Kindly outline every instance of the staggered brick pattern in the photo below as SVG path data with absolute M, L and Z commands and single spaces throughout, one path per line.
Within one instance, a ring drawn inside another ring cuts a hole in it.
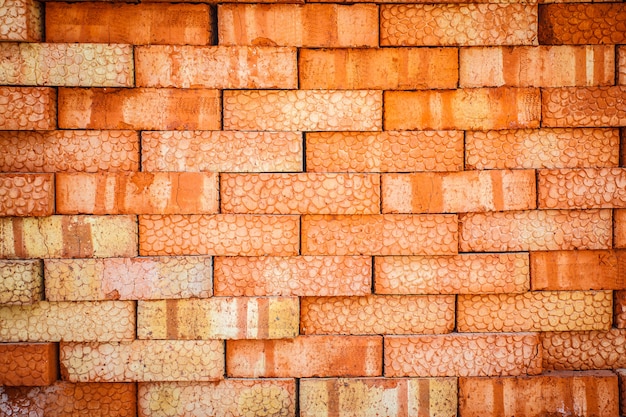
M 329 417 L 352 416 L 421 417 L 626 417 L 626 3 L 615 0 L 409 0 L 181 0 L 112 0 L 108 1 L 0 0 L 0 416 L 75 417 Z

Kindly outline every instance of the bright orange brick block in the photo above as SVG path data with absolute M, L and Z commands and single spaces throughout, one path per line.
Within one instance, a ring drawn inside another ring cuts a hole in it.
M 614 327 L 622 329 L 626 329 L 626 291 L 615 291 L 613 300 L 614 306 Z
M 33 304 L 43 299 L 44 286 L 43 277 L 43 270 L 41 260 L 0 260 L 0 305 L 24 305 Z
M 626 368 L 626 329 L 612 329 L 608 331 L 557 332 L 550 332 L 542 333 L 543 369 L 552 370 L 590 370 L 605 369 Z
M 0 345 L 0 385 L 7 386 L 44 386 L 52 384 L 58 377 L 58 345 L 54 343 L 4 343 Z
M 552 88 L 542 90 L 542 125 L 549 127 L 602 127 L 621 126 L 626 124 L 626 86 L 615 86 L 611 87 L 574 87 Z
M 538 203 L 540 208 L 578 209 L 601 208 L 626 208 L 626 168 L 589 168 L 580 169 L 542 170 L 538 171 Z
M 626 6 L 622 3 L 598 4 L 584 3 L 586 4 L 555 4 L 539 6 L 539 43 L 544 44 L 618 44 L 626 42 Z
M 57 124 L 57 94 L 55 89 L 42 87 L 0 87 L 0 130 L 52 130 L 56 128 Z
M 0 174 L 0 216 L 51 216 L 54 212 L 54 176 L 50 174 Z
M 15 41 L 36 42 L 41 40 L 42 34 L 43 9 L 40 2 L 33 0 L 13 0 L 2 4 L 3 12 L 0 18 L 0 41 Z
M 626 248 L 626 209 L 613 209 L 614 219 L 614 236 L 613 236 L 615 248 Z

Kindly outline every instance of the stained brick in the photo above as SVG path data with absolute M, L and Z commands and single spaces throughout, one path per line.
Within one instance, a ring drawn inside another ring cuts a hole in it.
M 14 343 L 6 344 L 0 344 L 0 385 L 5 386 L 43 386 L 52 384 L 58 377 L 58 345 L 54 343 Z
M 620 168 L 580 169 L 540 170 L 538 174 L 538 203 L 541 208 L 584 209 L 591 208 L 626 208 L 626 169 Z
M 43 20 L 42 7 L 40 2 L 33 0 L 14 0 L 2 4 L 3 12 L 0 18 L 0 40 L 5 41 L 17 41 L 36 42 L 41 40 L 43 29 Z
M 626 291 L 616 291 L 613 293 L 614 295 L 613 303 L 614 307 L 614 317 L 613 321 L 615 328 L 626 329 Z
M 614 248 L 626 248 L 626 209 L 613 209 L 614 221 Z
M 612 87 L 567 87 L 542 90 L 542 125 L 549 127 L 605 127 L 626 125 L 626 86 L 614 86 Z
M 612 329 L 608 331 L 557 332 L 547 332 L 542 334 L 543 362 L 544 369 L 565 370 L 590 370 L 605 369 L 626 368 L 626 329 Z
M 54 177 L 50 174 L 0 174 L 0 216 L 49 216 L 53 214 L 54 210 Z
M 619 380 L 619 389 L 620 393 L 619 397 L 619 401 L 621 405 L 620 412 L 622 415 L 626 414 L 626 369 L 617 369 L 616 372 L 618 376 Z
M 57 106 L 56 102 L 57 96 L 55 89 L 42 87 L 0 87 L 0 130 L 52 130 L 56 128 L 57 122 Z
M 42 265 L 40 260 L 0 260 L 0 305 L 17 305 L 32 304 L 42 300 L 44 291 L 43 272 Z

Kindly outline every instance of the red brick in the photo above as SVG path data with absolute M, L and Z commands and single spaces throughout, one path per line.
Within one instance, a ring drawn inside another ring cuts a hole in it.
M 215 257 L 214 288 L 215 295 L 226 296 L 333 296 L 366 295 L 371 292 L 372 272 L 371 257 L 359 256 L 341 257 L 321 256 L 265 257 Z
M 599 208 L 626 208 L 626 168 L 589 168 L 580 169 L 542 170 L 538 171 L 538 203 L 540 208 L 578 209 Z
M 421 131 L 413 132 L 405 131 L 395 132 L 387 131 L 378 133 L 350 132 L 314 132 L 306 134 L 306 170 L 314 172 L 400 172 L 423 171 L 457 171 L 463 168 L 463 131 Z
M 326 377 L 341 376 L 346 377 L 369 376 L 382 376 L 383 345 L 382 337 L 376 336 L 300 336 L 294 339 L 270 340 L 235 340 L 226 342 L 226 376 L 231 377 L 255 378 L 260 377 L 293 377 L 297 378 L 314 377 Z
M 586 4 L 555 4 L 539 6 L 539 43 L 544 44 L 618 44 L 626 42 L 626 5 L 621 3 L 601 4 L 584 3 Z
M 220 94 L 218 90 L 198 89 L 112 89 L 108 88 L 96 89 L 80 89 L 60 88 L 59 93 L 59 127 L 71 129 L 124 129 L 147 130 L 190 130 L 194 129 L 219 130 L 221 125 Z
M 302 218 L 302 232 L 301 253 L 307 255 L 449 255 L 457 253 L 458 240 L 457 233 L 457 217 L 453 215 L 357 215 L 349 216 L 333 215 L 329 216 L 317 215 L 307 215 Z
M 614 86 L 612 87 L 577 87 L 551 88 L 542 90 L 542 125 L 549 127 L 605 127 L 626 125 L 626 86 Z
M 541 373 L 542 356 L 538 334 L 533 333 L 453 334 L 447 335 L 421 336 L 387 336 L 384 341 L 385 377 L 414 376 L 504 376 L 533 375 Z
M 292 89 L 297 88 L 296 48 L 250 47 L 224 47 L 180 46 L 166 45 L 164 46 L 143 46 L 135 48 L 135 60 L 136 82 L 138 87 L 214 88 L 218 89 L 275 88 Z
M 518 251 L 611 249 L 612 218 L 610 210 L 531 210 L 527 211 L 480 213 L 472 213 L 460 215 L 459 222 L 459 251 L 466 252 Z
M 206 45 L 212 43 L 213 33 L 212 27 L 214 18 L 209 5 L 143 3 L 138 5 L 103 2 L 69 3 L 47 2 L 45 12 L 45 22 L 46 38 L 47 42 L 88 43 L 159 44 L 183 44 Z
M 446 88 L 456 88 L 458 80 L 458 50 L 454 48 L 392 48 L 380 49 L 369 48 L 365 49 L 301 49 L 299 55 L 299 71 L 300 89 L 361 89 L 404 90 Z
M 245 215 L 224 214 L 216 215 L 157 215 L 139 216 L 140 252 L 142 256 L 159 255 L 175 255 L 260 256 L 264 255 L 281 256 L 290 256 L 298 253 L 299 237 L 299 218 L 294 216 Z
M 50 174 L 0 174 L 0 216 L 51 216 L 54 212 L 54 176 Z
M 536 209 L 535 170 L 494 171 L 469 171 L 446 173 L 436 173 L 432 172 L 405 174 L 387 174 L 382 176 L 382 213 L 450 213 L 459 212 L 519 210 Z
M 459 378 L 459 414 L 465 417 L 513 417 L 517 416 L 540 417 L 551 415 L 618 416 L 618 383 L 616 375 L 607 371 L 573 372 L 549 372 L 543 375 L 524 377 L 476 378 Z
M 57 98 L 56 90 L 52 88 L 38 87 L 0 87 L 0 130 L 52 130 L 56 128 L 57 122 L 57 106 L 56 102 Z
M 449 129 L 472 130 L 527 128 L 538 127 L 541 114 L 539 89 L 533 88 L 506 88 L 463 89 L 440 91 L 433 90 L 425 91 L 403 92 L 387 91 L 384 95 L 385 114 L 384 121 L 386 130 L 410 130 Z
M 379 294 L 478 294 L 501 293 L 521 293 L 529 290 L 529 265 L 528 254 L 523 253 L 511 254 L 463 254 L 452 256 L 418 256 L 376 257 L 374 262 L 375 292 Z
M 2 4 L 3 12 L 0 18 L 0 40 L 5 41 L 17 41 L 36 42 L 42 40 L 43 18 L 42 7 L 40 2 L 33 0 L 14 0 Z
M 548 87 L 614 85 L 615 76 L 615 50 L 613 46 L 562 46 L 517 47 L 465 48 L 460 49 L 460 86 L 465 88 L 478 87 L 495 87 L 504 85 L 519 87 Z
M 295 4 L 219 4 L 218 9 L 218 36 L 220 45 L 257 45 L 280 46 L 319 47 L 378 47 L 378 7 L 373 4 L 360 5 L 308 4 L 301 5 Z
M 613 302 L 614 306 L 614 327 L 622 329 L 626 329 L 626 291 L 614 291 L 614 298 Z
M 590 370 L 605 369 L 626 368 L 626 329 L 612 329 L 608 331 L 555 332 L 542 333 L 543 369 L 566 370 Z
M 613 209 L 614 221 L 614 248 L 626 248 L 626 209 Z
M 626 369 L 617 369 L 616 372 L 619 378 L 619 388 L 620 394 L 619 401 L 621 405 L 620 412 L 622 415 L 626 415 Z
M 58 377 L 58 345 L 55 343 L 4 343 L 0 345 L 0 385 L 9 386 L 43 386 L 52 384 Z
M 380 46 L 403 46 L 412 45 L 416 46 L 483 45 L 533 45 L 537 43 L 537 6 L 532 4 L 410 4 L 406 5 L 381 5 L 380 21 Z
M 44 291 L 43 270 L 41 260 L 0 260 L 0 305 L 24 305 L 33 304 L 43 299 Z

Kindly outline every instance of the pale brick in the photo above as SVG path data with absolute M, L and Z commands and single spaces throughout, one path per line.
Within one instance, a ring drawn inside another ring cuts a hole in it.
M 194 257 L 152 257 L 130 258 L 82 259 L 69 260 L 65 259 L 46 259 L 44 264 L 46 299 L 50 301 L 134 300 L 185 298 L 206 298 L 212 296 L 212 265 L 210 257 L 198 256 Z
M 206 299 L 139 301 L 137 316 L 137 338 L 142 339 L 285 339 L 293 338 L 299 333 L 299 300 L 295 297 L 283 298 L 273 297 L 269 298 L 253 297 L 214 297 Z
M 613 319 L 614 327 L 622 329 L 626 329 L 626 291 L 622 290 L 623 291 L 615 291 L 614 294 L 613 304 L 614 306 L 614 317 Z
M 525 128 L 538 127 L 541 115 L 541 109 L 539 89 L 533 88 L 514 88 L 502 87 L 496 88 L 463 89 L 440 91 L 435 90 L 404 92 L 389 91 L 384 94 L 385 113 L 384 117 L 385 129 L 390 130 L 440 130 L 451 129 L 474 130 Z
M 44 386 L 52 384 L 58 377 L 58 345 L 55 343 L 4 343 L 0 345 L 0 386 Z
M 605 4 L 562 4 L 540 5 L 539 10 L 539 43 L 544 44 L 618 44 L 626 42 L 626 5 L 620 2 Z
M 50 174 L 0 174 L 0 216 L 49 216 L 53 214 L 55 208 L 54 205 L 55 196 L 54 183 L 54 176 Z
M 457 219 L 456 215 L 364 215 L 342 216 L 307 215 L 302 218 L 302 232 L 301 253 L 307 255 L 451 255 L 458 252 L 458 244 Z
M 626 329 L 612 329 L 608 331 L 555 332 L 547 332 L 542 334 L 543 362 L 544 369 L 565 370 L 588 370 L 605 369 L 626 368 Z
M 614 221 L 614 248 L 626 248 L 626 209 L 613 209 Z
M 17 41 L 36 42 L 42 40 L 43 28 L 43 9 L 40 1 L 30 0 L 12 0 L 2 2 L 2 14 L 0 17 L 0 41 Z
M 455 325 L 455 300 L 454 296 L 369 295 L 362 297 L 305 297 L 301 299 L 301 310 L 300 325 L 302 334 L 434 334 L 451 332 Z
M 542 170 L 538 171 L 538 204 L 540 208 L 559 209 L 617 208 L 626 208 L 626 168 L 587 168 L 580 169 Z
M 55 89 L 42 87 L 0 87 L 0 130 L 54 130 L 57 125 L 57 94 Z
M 387 336 L 384 341 L 385 377 L 414 376 L 434 377 L 453 376 L 505 376 L 534 375 L 542 372 L 542 353 L 538 334 L 534 333 L 455 334 L 446 335 L 422 336 Z
M 542 125 L 548 127 L 605 127 L 626 125 L 626 86 L 613 86 L 611 87 L 574 87 L 550 88 L 542 90 Z
M 0 305 L 15 305 L 32 304 L 42 300 L 44 291 L 43 271 L 41 261 L 37 260 L 0 260 Z
M 452 256 L 418 256 L 376 257 L 374 262 L 375 292 L 379 294 L 478 294 L 501 293 L 522 293 L 529 290 L 529 259 L 526 253 L 509 254 L 463 254 Z
M 223 379 L 224 371 L 224 342 L 219 340 L 200 341 L 135 340 L 130 342 L 90 343 L 61 343 L 60 351 L 61 371 L 63 379 L 72 382 L 113 382 L 156 381 L 214 381 Z

